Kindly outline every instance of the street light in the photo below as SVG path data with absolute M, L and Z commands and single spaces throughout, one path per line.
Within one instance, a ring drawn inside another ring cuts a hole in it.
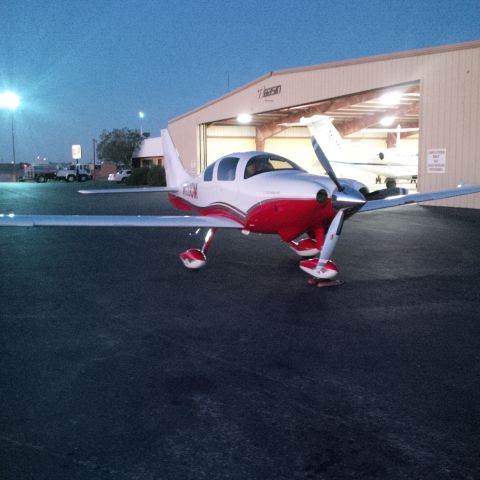
M 12 142 L 13 164 L 13 172 L 14 180 L 16 180 L 16 163 L 15 146 L 14 123 L 14 112 L 20 104 L 20 99 L 18 95 L 10 91 L 8 91 L 0 94 L 0 108 L 7 109 L 11 111 L 11 128 Z
M 145 115 L 143 111 L 140 111 L 138 114 L 140 121 L 140 132 L 142 136 L 143 134 L 143 122 L 142 122 Z
M 18 95 L 13 92 L 7 91 L 8 92 L 1 93 L 0 96 L 0 108 L 6 108 L 12 110 L 14 110 L 19 106 L 20 102 Z

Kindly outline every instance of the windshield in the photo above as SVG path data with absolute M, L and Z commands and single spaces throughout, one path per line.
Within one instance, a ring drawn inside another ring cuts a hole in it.
M 262 154 L 252 157 L 247 163 L 245 169 L 244 178 L 247 179 L 258 174 L 271 171 L 286 170 L 292 170 L 305 171 L 293 162 L 285 158 L 271 154 Z

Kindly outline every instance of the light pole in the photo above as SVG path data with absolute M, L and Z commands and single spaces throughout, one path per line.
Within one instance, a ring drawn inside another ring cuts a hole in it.
M 143 111 L 140 111 L 138 114 L 140 121 L 140 132 L 143 137 L 143 119 L 145 115 Z
M 14 112 L 19 105 L 20 101 L 19 96 L 13 92 L 9 91 L 0 94 L 0 108 L 4 108 L 11 111 L 11 131 L 12 143 L 13 165 L 13 177 L 16 182 L 16 161 L 15 144 L 14 121 Z

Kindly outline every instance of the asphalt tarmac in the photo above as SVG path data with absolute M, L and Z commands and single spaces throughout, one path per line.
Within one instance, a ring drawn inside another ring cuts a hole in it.
M 5 480 L 75 480 L 326 479 L 480 479 L 480 211 L 410 206 L 353 216 L 345 225 L 334 256 L 344 286 L 320 289 L 307 285 L 307 277 L 297 266 L 299 258 L 274 236 L 245 236 L 233 231 L 219 231 L 211 247 L 207 268 L 198 272 L 186 271 L 177 256 L 182 250 L 202 245 L 202 238 L 184 229 L 0 228 L 0 479 Z M 79 184 L 22 184 L 0 183 L 0 212 L 76 214 L 175 214 L 162 194 L 87 196 L 76 194 Z

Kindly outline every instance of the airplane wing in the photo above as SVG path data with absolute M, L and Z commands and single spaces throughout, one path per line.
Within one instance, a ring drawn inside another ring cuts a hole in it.
M 386 198 L 385 199 L 368 201 L 358 212 L 364 212 L 404 205 L 409 204 L 441 199 L 475 193 L 480 193 L 480 186 L 461 186 L 453 189 L 423 193 L 419 193 Z
M 103 189 L 79 190 L 79 193 L 84 194 L 108 194 L 131 193 L 150 193 L 154 192 L 173 193 L 178 192 L 178 187 L 138 187 L 136 188 L 119 188 Z
M 0 214 L 0 227 L 22 227 L 45 226 L 68 227 L 178 227 L 223 228 L 235 228 L 240 229 L 245 227 L 242 224 L 234 220 L 223 217 L 201 216 L 140 216 L 100 215 L 28 215 Z

